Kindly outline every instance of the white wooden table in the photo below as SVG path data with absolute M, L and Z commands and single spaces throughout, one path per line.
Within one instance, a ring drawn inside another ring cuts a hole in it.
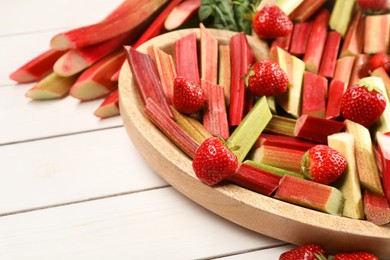
M 139 154 L 128 137 L 119 116 L 101 121 L 92 114 L 102 100 L 82 103 L 71 97 L 56 101 L 32 102 L 23 95 L 33 84 L 17 85 L 7 77 L 11 72 L 39 53 L 47 49 L 51 37 L 58 32 L 99 21 L 122 0 L 99 1 L 93 0 L 14 0 L 0 2 L 0 259 L 208 259 L 212 258 L 233 259 L 278 259 L 279 255 L 293 246 L 245 229 L 210 212 L 181 195 L 151 170 Z

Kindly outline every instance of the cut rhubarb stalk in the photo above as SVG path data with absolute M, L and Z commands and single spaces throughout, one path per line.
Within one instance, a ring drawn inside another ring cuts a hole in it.
M 342 174 L 333 185 L 337 188 L 342 192 L 345 200 L 342 215 L 354 219 L 364 219 L 363 207 L 361 190 L 360 186 L 359 179 L 356 167 L 356 162 L 354 152 L 354 138 L 351 134 L 343 132 L 331 135 L 328 138 L 328 145 L 339 152 L 343 155 L 347 162 L 347 167 L 343 174 Z
M 289 16 L 289 17 L 292 21 L 300 23 L 300 22 L 304 22 L 307 20 L 322 7 L 326 0 L 304 0 Z
M 254 161 L 275 167 L 280 168 L 300 174 L 301 164 L 302 158 L 305 152 L 300 150 L 292 149 L 281 147 L 266 145 L 263 144 L 252 151 L 250 155 L 249 159 Z
M 319 75 L 320 75 L 327 78 L 331 78 L 333 77 L 339 50 L 341 41 L 341 35 L 340 33 L 335 31 L 330 31 L 332 32 L 328 32 L 327 36 L 326 43 L 321 62 L 321 65 L 319 71 Z
M 34 86 L 25 93 L 25 96 L 30 98 L 34 100 L 43 100 L 56 99 L 61 98 L 67 95 L 71 87 L 77 78 L 78 75 L 71 76 L 69 77 L 65 77 L 59 76 L 53 72 L 47 76 L 40 81 Z
M 383 67 L 380 67 L 371 72 L 372 77 L 373 76 L 382 78 L 386 91 L 387 95 L 390 96 L 390 78 L 386 71 Z
M 370 62 L 369 64 L 370 59 L 370 55 L 366 54 L 361 54 L 357 55 L 354 63 L 353 70 L 352 70 L 349 82 L 349 86 L 353 86 L 353 85 L 357 84 L 360 79 L 370 76 L 370 71 L 369 73 L 370 67 Z
M 194 16 L 198 12 L 201 2 L 200 0 L 185 0 L 180 3 L 172 10 L 168 16 L 165 21 L 164 26 L 167 31 L 170 31 L 178 28 L 181 26 Z
M 287 75 L 289 82 L 288 81 L 289 86 L 291 86 L 293 81 L 293 74 L 292 61 L 290 53 L 277 46 L 275 46 L 270 49 L 269 54 L 269 58 L 278 64 L 284 71 Z
M 351 21 L 355 5 L 356 0 L 336 0 L 336 1 L 333 8 L 329 22 L 329 25 L 331 29 L 336 31 L 338 32 L 344 37 Z
M 141 97 L 144 103 L 150 97 L 160 108 L 160 109 L 170 117 L 174 117 L 173 116 L 164 93 L 155 67 L 149 55 L 140 52 L 129 46 L 125 46 L 126 52 L 127 60 L 129 64 L 134 80 L 138 88 Z
M 302 115 L 310 115 L 325 118 L 326 103 L 326 99 L 328 86 L 328 82 L 326 78 L 307 71 L 304 74 L 303 84 L 302 105 Z
M 9 78 L 19 83 L 26 83 L 38 81 L 42 79 L 48 75 L 53 71 L 53 66 L 56 61 L 66 52 L 62 51 L 58 51 L 53 49 L 49 49 L 35 57 L 25 64 L 10 74 Z
M 229 106 L 230 102 L 230 98 L 231 78 L 231 69 L 230 50 L 230 46 L 228 45 L 220 45 L 219 48 L 219 61 L 218 68 L 219 66 L 218 77 L 218 84 L 224 88 L 224 93 L 226 106 Z
M 340 53 L 340 57 L 349 56 L 355 56 L 363 52 L 364 35 L 365 19 L 365 18 L 360 10 L 357 10 L 354 15 L 353 19 L 349 27 L 342 46 Z
M 199 144 L 190 137 L 175 121 L 164 112 L 156 102 L 150 98 L 147 98 L 145 105 L 145 113 L 154 124 L 173 142 L 183 151 L 191 158 L 193 158 L 199 145 Z
M 199 121 L 194 118 L 193 117 L 182 114 L 172 107 L 172 111 L 174 115 L 174 118 L 177 124 L 190 136 L 199 144 L 200 144 L 207 139 L 211 137 L 212 137 L 211 133 L 207 131 L 207 130 Z
M 360 185 L 364 188 L 369 190 L 374 193 L 383 195 L 383 191 L 378 168 L 376 164 L 375 156 L 373 150 L 372 146 L 372 142 L 369 130 L 363 126 L 359 124 L 349 120 L 345 120 L 346 126 L 346 131 L 354 136 L 355 139 L 354 146 L 357 168 L 359 176 Z
M 345 83 L 347 87 L 348 85 L 349 87 L 349 83 L 351 75 L 355 60 L 355 57 L 353 56 L 344 56 L 346 57 L 339 58 L 336 62 L 336 66 L 334 75 L 333 80 L 339 80 Z
M 177 77 L 175 65 L 173 59 L 173 57 L 165 52 L 154 46 L 150 46 L 148 49 L 148 53 L 152 58 L 152 59 L 156 65 L 159 76 L 164 93 L 169 103 L 169 104 L 173 104 L 173 96 L 174 88 L 173 83 L 175 78 Z
M 200 24 L 200 49 L 201 71 L 201 78 L 217 85 L 218 75 L 218 43 L 217 39 L 213 36 L 203 24 Z
M 240 164 L 235 174 L 232 175 L 227 179 L 231 182 L 240 186 L 267 196 L 271 196 L 278 186 L 280 181 L 282 177 L 278 175 L 269 172 L 246 164 Z
M 120 114 L 119 105 L 119 93 L 118 88 L 111 93 L 111 94 L 107 96 L 100 106 L 95 110 L 94 115 L 99 118 L 104 119 L 111 117 L 116 116 Z
M 183 37 L 175 42 L 175 62 L 176 66 L 177 76 L 181 76 L 190 80 L 200 83 L 199 70 L 198 65 L 197 42 L 196 33 L 192 33 L 184 37 Z
M 133 33 L 131 32 L 139 27 L 144 27 L 149 24 L 154 13 L 158 11 L 168 0 L 151 0 L 146 2 L 142 1 L 133 1 L 134 5 L 124 5 L 125 8 L 129 8 L 126 11 L 126 15 L 120 15 L 117 17 L 105 20 L 101 22 L 87 26 L 78 28 L 55 35 L 51 40 L 50 45 L 55 49 L 62 50 L 80 48 L 106 41 L 114 38 L 120 35 Z
M 267 102 L 266 97 L 263 96 L 258 100 L 248 114 L 244 118 L 238 126 L 233 132 L 227 140 L 226 143 L 228 147 L 235 147 L 233 153 L 235 153 L 238 159 L 238 162 L 242 162 L 264 129 L 271 119 L 272 115 L 269 109 Z
M 290 56 L 291 60 L 292 74 L 291 84 L 288 87 L 287 91 L 284 93 L 275 97 L 278 104 L 290 115 L 295 118 L 299 117 L 301 113 L 301 106 L 303 81 L 303 77 L 305 69 L 305 63 L 298 58 L 294 56 Z
M 365 191 L 363 196 L 364 198 L 364 213 L 366 217 L 367 220 L 377 225 L 384 225 L 390 223 L 390 209 L 389 204 L 385 196 L 372 193 L 366 190 Z
M 288 15 L 292 13 L 304 0 L 275 0 L 275 2 L 274 4 L 278 6 Z
M 291 38 L 292 34 L 288 34 L 287 36 L 279 37 L 276 38 L 272 43 L 271 48 L 276 46 L 281 48 L 286 51 L 289 51 L 290 41 L 291 43 Z
M 303 57 L 303 61 L 305 62 L 306 66 L 306 70 L 314 73 L 318 73 L 326 41 L 328 24 L 330 15 L 329 11 L 326 9 L 321 9 L 314 19 L 312 25 L 312 27 L 308 41 L 306 51 Z
M 223 87 L 206 80 L 202 79 L 201 84 L 202 88 L 205 90 L 207 102 L 206 106 L 204 110 L 203 120 L 203 124 L 210 133 L 215 136 L 219 136 L 226 140 L 230 135 L 224 96 L 224 91 Z
M 302 23 L 295 23 L 293 29 L 289 51 L 291 54 L 300 57 L 304 55 L 306 51 L 307 45 L 311 30 L 312 26 L 312 22 L 306 22 Z
M 389 49 L 389 43 L 390 37 L 389 33 L 390 27 L 390 14 L 386 14 L 384 15 L 374 15 L 366 16 L 365 22 L 364 45 L 364 52 L 368 54 L 383 53 L 387 53 Z
M 246 160 L 245 162 L 244 160 L 244 164 L 257 168 L 279 176 L 281 177 L 287 174 L 290 175 L 301 178 L 303 178 L 303 176 L 302 174 L 298 174 L 294 172 L 290 171 L 280 168 L 275 167 L 261 163 L 250 160 Z
M 279 147 L 297 150 L 306 151 L 313 147 L 316 143 L 310 141 L 304 140 L 299 139 L 295 137 L 270 134 L 263 133 L 262 135 L 261 133 L 259 140 L 260 144 L 259 146 L 262 144 L 266 145 Z
M 267 125 L 265 129 L 266 132 L 269 133 L 277 134 L 294 137 L 294 132 L 296 121 L 296 119 L 284 117 L 283 116 L 273 115 L 271 120 L 270 121 Z
M 341 100 L 346 88 L 346 84 L 343 82 L 339 80 L 332 80 L 329 86 L 328 100 L 327 102 L 325 118 L 331 120 L 335 120 L 340 118 L 341 116 L 340 107 L 341 109 Z
M 297 137 L 324 144 L 327 144 L 327 137 L 330 135 L 341 132 L 345 127 L 345 123 L 333 120 L 307 115 L 303 115 L 297 119 L 296 125 L 294 133 Z
M 82 101 L 85 101 L 97 99 L 103 97 L 107 95 L 117 88 L 117 82 L 111 81 L 111 75 L 122 65 L 126 58 L 123 50 L 121 50 L 106 57 L 94 64 L 83 72 L 81 74 L 70 90 L 70 95 Z
M 231 59 L 231 90 L 229 112 L 229 122 L 230 126 L 235 126 L 239 125 L 241 121 L 244 117 L 246 112 L 246 102 L 248 94 L 243 76 L 247 75 L 247 70 L 250 65 L 254 62 L 254 54 L 251 49 L 246 38 L 246 34 L 242 33 L 239 33 L 231 37 L 230 41 Z
M 68 76 L 76 74 L 87 68 L 99 60 L 113 52 L 117 50 L 125 44 L 129 43 L 136 35 L 134 34 L 129 35 L 125 34 L 127 35 L 122 35 L 110 40 L 94 45 L 89 46 L 79 49 L 73 49 L 68 51 L 62 56 L 57 60 L 53 67 L 54 71 L 59 75 L 64 76 Z
M 376 140 L 378 144 L 378 150 L 381 157 L 380 158 L 382 163 L 381 164 L 381 169 L 382 181 L 384 192 L 390 204 L 390 135 L 387 135 L 377 131 L 376 136 Z
M 384 82 L 381 77 L 369 76 L 371 77 L 366 77 L 359 80 L 358 85 L 363 86 L 373 86 L 378 89 L 380 90 L 380 91 L 384 96 L 386 101 L 386 105 L 385 109 L 382 114 L 379 118 L 371 128 L 377 131 L 384 132 L 382 133 L 390 132 L 390 99 L 386 91 L 386 88 Z
M 342 210 L 344 201 L 342 193 L 337 189 L 328 185 L 325 185 L 307 180 L 288 175 L 285 175 L 281 180 L 278 188 L 274 196 L 275 198 L 291 203 L 305 207 L 334 215 L 341 215 Z

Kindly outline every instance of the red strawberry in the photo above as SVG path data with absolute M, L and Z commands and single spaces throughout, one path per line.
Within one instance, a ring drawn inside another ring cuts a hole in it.
M 358 123 L 366 127 L 371 126 L 382 114 L 386 106 L 386 101 L 384 95 L 377 90 L 373 87 L 361 86 L 352 86 L 354 87 L 349 87 L 343 95 L 341 102 L 341 113 L 344 118 Z
M 373 13 L 382 13 L 386 11 L 388 7 L 388 0 L 357 0 L 358 4 L 362 10 L 364 12 L 372 14 Z
M 203 90 L 199 84 L 192 81 L 183 77 L 177 77 L 174 81 L 174 95 L 173 99 L 174 107 L 179 111 L 185 114 L 193 114 L 199 111 L 204 107 L 206 100 L 206 96 Z
M 302 159 L 301 169 L 304 176 L 312 181 L 324 184 L 329 184 L 335 181 L 343 173 L 345 169 L 347 164 L 346 160 L 341 153 L 330 147 L 326 145 L 315 145 L 306 152 Z
M 342 253 L 334 255 L 333 260 L 379 260 L 379 258 L 372 254 L 365 252 L 356 252 L 352 253 Z
M 287 90 L 288 84 L 288 79 L 287 74 L 283 71 L 279 65 L 274 62 L 270 60 L 263 60 L 255 63 L 250 70 L 250 71 L 246 77 L 246 82 L 249 89 L 254 95 L 259 96 L 269 96 L 278 95 L 283 93 Z
M 285 36 L 291 33 L 293 28 L 293 25 L 287 14 L 276 5 L 267 5 L 257 12 L 252 22 L 252 26 L 255 32 L 260 38 L 265 39 L 273 39 L 279 37 Z
M 201 181 L 209 185 L 214 185 L 235 173 L 238 166 L 238 161 L 237 157 L 229 148 L 225 146 L 222 140 L 217 137 L 211 137 L 204 141 L 198 148 L 194 157 L 192 165 L 196 175 Z
M 390 70 L 390 57 L 388 54 L 384 53 L 377 53 L 370 58 L 370 63 L 369 61 L 370 67 L 370 71 L 374 71 L 376 69 L 380 67 L 383 67 L 389 74 Z
M 286 252 L 280 255 L 279 260 L 310 260 L 327 259 L 327 254 L 323 248 L 321 246 L 313 244 L 308 244 L 296 248 Z

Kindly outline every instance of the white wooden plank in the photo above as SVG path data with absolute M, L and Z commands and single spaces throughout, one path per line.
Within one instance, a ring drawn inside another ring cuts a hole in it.
M 100 1 L 92 0 L 58 0 L 54 1 L 40 0 L 14 0 L 1 3 L 0 14 L 1 19 L 0 28 L 0 36 L 53 29 L 69 29 L 97 22 L 102 19 L 118 5 L 123 1 L 121 0 Z
M 20 259 L 96 259 L 192 259 L 207 258 L 273 246 L 281 245 L 282 242 L 263 236 L 238 226 L 219 217 L 195 204 L 177 193 L 173 188 L 165 188 L 157 190 L 138 193 L 42 210 L 7 216 L 0 218 L 0 258 L 13 260 Z
M 76 99 L 70 96 L 60 100 L 44 101 L 31 101 L 23 95 L 30 87 L 29 83 L 26 85 L 0 87 L 0 120 L 1 124 L 0 145 L 2 144 L 47 137 L 92 130 L 97 129 L 101 129 L 116 126 L 121 126 L 123 123 L 119 116 L 103 120 L 101 120 L 93 115 L 93 113 L 101 103 L 103 99 L 87 102 L 80 102 Z
M 92 198 L 107 196 L 166 186 L 167 184 L 153 172 L 139 154 L 128 137 L 124 128 L 119 128 L 42 140 L 4 146 L 0 146 L 0 156 L 1 160 L 0 167 L 0 215 L 12 212 L 76 201 L 85 200 Z

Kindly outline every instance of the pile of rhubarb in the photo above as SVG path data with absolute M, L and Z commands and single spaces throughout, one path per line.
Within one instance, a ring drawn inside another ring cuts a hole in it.
M 324 0 L 292 0 L 288 1 L 269 1 L 285 12 L 293 23 L 293 30 L 288 35 L 267 41 L 269 45 L 268 59 L 274 62 L 287 74 L 289 88 L 282 94 L 256 97 L 247 87 L 246 76 L 250 75 L 250 69 L 257 61 L 247 40 L 249 36 L 242 32 L 231 37 L 229 44 L 221 44 L 205 26 L 201 23 L 199 37 L 192 33 L 172 43 L 174 47 L 174 53 L 167 53 L 155 46 L 151 46 L 145 54 L 128 45 L 126 49 L 126 56 L 147 117 L 186 154 L 194 160 L 194 170 L 197 177 L 208 185 L 222 185 L 226 182 L 233 183 L 266 196 L 322 212 L 359 220 L 367 220 L 378 225 L 390 224 L 390 108 L 389 103 L 390 79 L 384 65 L 371 70 L 369 61 L 376 53 L 387 53 L 389 49 L 390 14 L 367 14 L 357 5 L 355 0 L 336 0 L 333 6 Z M 342 116 L 341 102 L 347 90 L 355 86 L 370 86 L 378 90 L 385 99 L 386 108 L 374 124 L 366 126 Z M 303 169 L 311 159 L 309 151 L 314 148 L 324 150 L 328 149 L 345 163 L 340 176 L 330 183 L 319 183 Z M 195 113 L 184 113 L 175 104 L 175 79 L 181 77 L 199 86 L 206 97 L 203 107 Z M 210 173 L 197 169 L 204 164 L 213 164 L 207 161 L 219 151 L 225 153 L 217 156 L 221 162 L 210 166 Z M 258 8 L 264 8 L 267 2 L 263 0 Z M 233 173 L 217 175 L 229 171 Z
M 26 83 L 37 82 L 34 86 L 26 92 L 25 96 L 34 100 L 60 99 L 69 95 L 83 102 L 92 100 L 103 99 L 101 105 L 94 111 L 94 115 L 102 119 L 119 115 L 118 98 L 118 81 L 120 69 L 126 59 L 123 45 L 130 45 L 137 47 L 149 39 L 167 31 L 178 28 L 195 15 L 200 5 L 200 0 L 153 0 L 147 1 L 125 0 L 113 10 L 102 20 L 96 23 L 67 31 L 54 35 L 50 42 L 50 49 L 38 55 L 10 74 L 10 78 L 19 83 Z

